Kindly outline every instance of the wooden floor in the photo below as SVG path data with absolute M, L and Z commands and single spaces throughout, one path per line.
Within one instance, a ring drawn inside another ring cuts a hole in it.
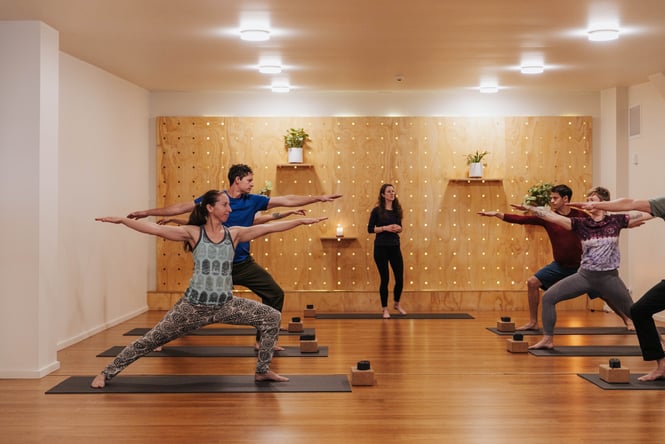
M 109 346 L 126 344 L 133 338 L 122 335 L 131 328 L 152 326 L 164 313 L 153 310 L 59 352 L 60 370 L 40 380 L 0 380 L 0 443 L 269 443 L 273 444 L 408 443 L 665 443 L 665 391 L 605 391 L 579 377 L 577 373 L 598 373 L 598 366 L 608 362 L 608 358 L 582 357 L 539 357 L 506 352 L 506 338 L 486 330 L 495 326 L 500 313 L 470 313 L 474 320 L 304 320 L 306 328 L 315 328 L 319 345 L 329 346 L 328 358 L 275 358 L 272 369 L 283 374 L 349 374 L 358 360 L 369 360 L 376 373 L 376 385 L 367 387 L 354 386 L 351 393 L 171 394 L 122 394 L 48 395 L 44 392 L 71 375 L 95 375 L 110 359 L 94 357 Z M 123 374 L 253 374 L 254 358 L 144 358 L 131 365 Z M 616 315 L 600 312 L 559 312 L 559 326 L 621 326 Z M 636 345 L 635 335 L 617 336 L 556 336 L 556 345 Z M 203 337 L 190 336 L 177 341 L 181 344 L 206 345 L 252 345 L 252 336 Z M 653 367 L 638 357 L 621 357 L 621 363 L 635 373 L 645 373 Z M 280 344 L 298 345 L 298 336 L 282 336 Z M 525 320 L 525 313 L 510 313 L 517 322 Z M 284 313 L 284 321 L 302 313 Z

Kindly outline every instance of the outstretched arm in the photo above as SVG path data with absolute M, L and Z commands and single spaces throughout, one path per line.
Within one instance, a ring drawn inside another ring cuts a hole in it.
M 189 202 L 185 202 L 173 204 L 169 206 L 161 208 L 155 208 L 141 211 L 137 211 L 130 213 L 127 217 L 131 219 L 139 219 L 144 218 L 150 216 L 164 216 L 164 217 L 180 215 L 180 214 L 189 213 L 194 209 L 195 205 L 194 200 Z
M 342 194 L 327 194 L 329 195 L 312 196 L 290 195 L 271 197 L 268 204 L 268 209 L 281 206 L 286 207 L 295 207 L 304 206 L 318 202 L 328 202 L 342 197 Z
M 628 212 L 629 220 L 628 228 L 632 228 L 643 225 L 645 222 L 654 218 L 652 214 L 646 212 L 638 211 L 632 211 Z
M 247 242 L 259 237 L 272 233 L 286 231 L 301 225 L 308 225 L 320 222 L 327 219 L 327 217 L 317 217 L 315 218 L 302 218 L 285 221 L 271 223 L 267 224 L 255 225 L 248 227 L 243 227 L 235 226 L 229 228 L 234 245 L 241 242 Z
M 179 225 L 187 225 L 188 221 L 187 219 L 175 218 L 171 217 L 173 218 L 168 218 L 157 220 L 156 223 L 160 225 L 174 224 Z
M 504 213 L 495 211 L 482 211 L 477 213 L 478 215 L 492 217 L 496 217 L 502 220 L 504 219 Z
M 299 209 L 297 210 L 289 210 L 280 212 L 276 212 L 269 214 L 265 214 L 261 212 L 257 212 L 254 219 L 253 225 L 259 225 L 264 223 L 273 221 L 287 217 L 293 215 L 298 215 L 305 216 L 307 212 L 303 209 Z
M 649 213 L 651 212 L 651 207 L 649 201 L 645 199 L 641 199 L 619 198 L 611 201 L 589 202 L 579 202 L 569 203 L 566 205 L 581 208 L 587 210 L 598 209 L 608 211 L 629 211 L 634 210 Z
M 155 235 L 173 241 L 193 241 L 195 234 L 200 230 L 196 227 L 187 225 L 183 226 L 172 226 L 162 225 L 145 221 L 140 221 L 128 218 L 118 217 L 101 217 L 94 219 L 97 221 L 124 225 L 134 230 L 142 233 Z
M 511 204 L 511 208 L 512 207 L 519 210 L 526 211 L 537 216 L 542 219 L 556 224 L 562 227 L 567 230 L 572 230 L 572 223 L 570 218 L 560 215 L 557 213 L 543 209 L 544 208 L 527 205 L 521 205 Z

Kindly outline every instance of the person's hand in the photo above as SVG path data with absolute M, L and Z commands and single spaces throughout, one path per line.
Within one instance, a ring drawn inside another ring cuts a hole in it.
M 292 210 L 291 213 L 292 215 L 296 215 L 305 216 L 306 214 L 306 210 L 302 209 L 297 209 L 299 210 Z
M 136 211 L 127 215 L 127 218 L 139 220 L 138 219 L 144 218 L 148 216 L 145 211 Z
M 574 207 L 585 210 L 593 210 L 595 207 L 595 202 L 591 201 L 587 201 L 583 202 L 571 202 L 564 204 L 567 206 Z
M 499 214 L 499 212 L 493 211 L 482 211 L 477 213 L 478 215 L 492 217 L 497 217 Z
M 402 231 L 402 227 L 400 225 L 396 224 L 391 224 L 382 227 L 382 230 L 385 231 L 396 233 L 400 233 Z
M 308 218 L 298 219 L 304 224 L 308 225 L 318 223 L 320 222 L 328 219 L 328 217 L 314 217 L 312 218 Z
M 511 207 L 518 210 L 525 211 L 529 211 L 530 209 L 530 207 L 522 204 L 510 204 Z
M 334 200 L 339 198 L 343 196 L 340 194 L 330 194 L 328 195 L 323 195 L 321 196 L 321 200 L 322 202 L 326 202 Z
M 119 217 L 115 217 L 107 216 L 109 217 L 105 217 L 95 218 L 95 222 L 96 221 L 111 223 L 117 224 L 121 223 L 123 218 Z

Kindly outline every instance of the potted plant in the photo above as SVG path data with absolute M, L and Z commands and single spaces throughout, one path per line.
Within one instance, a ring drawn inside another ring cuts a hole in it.
M 271 193 L 272 187 L 272 182 L 268 180 L 266 180 L 264 186 L 260 191 L 259 189 L 259 194 L 264 195 L 269 197 Z
M 487 151 L 482 151 L 476 150 L 474 153 L 468 154 L 466 156 L 467 165 L 469 165 L 469 178 L 481 178 L 483 175 L 483 166 L 482 161 L 485 156 L 490 153 Z
M 309 140 L 309 134 L 302 128 L 290 128 L 284 136 L 284 142 L 288 152 L 288 163 L 303 163 L 303 146 Z
M 550 201 L 550 191 L 553 185 L 549 183 L 543 183 L 536 185 L 529 188 L 524 198 L 524 204 L 534 206 L 541 207 L 548 206 Z

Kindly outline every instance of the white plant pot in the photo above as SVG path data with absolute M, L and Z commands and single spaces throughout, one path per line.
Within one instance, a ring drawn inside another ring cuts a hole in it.
M 469 177 L 472 178 L 482 178 L 483 176 L 483 164 L 481 163 L 470 163 L 469 166 Z
M 292 147 L 288 148 L 288 163 L 303 163 L 303 148 L 295 147 Z

